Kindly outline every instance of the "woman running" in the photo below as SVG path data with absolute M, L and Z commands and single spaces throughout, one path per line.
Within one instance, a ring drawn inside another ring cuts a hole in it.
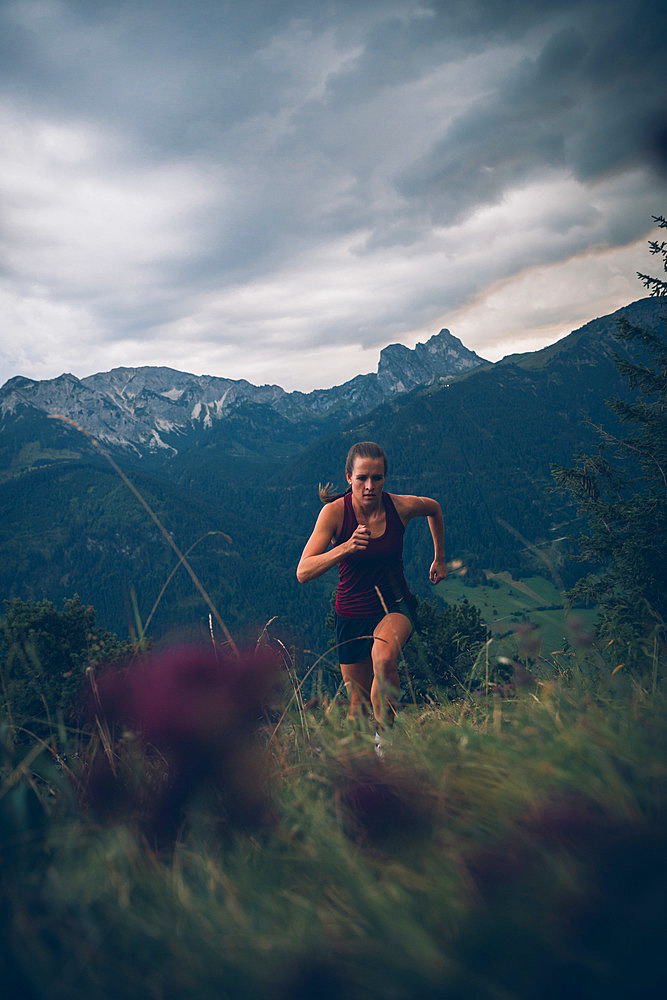
M 443 519 L 440 503 L 430 498 L 391 494 L 383 491 L 388 465 L 384 449 L 372 442 L 360 442 L 351 447 L 346 460 L 346 476 L 349 487 L 345 494 L 332 494 L 327 487 L 319 489 L 323 507 L 297 567 L 297 579 L 303 583 L 318 577 L 338 563 L 340 577 L 336 596 L 335 615 L 336 641 L 342 675 L 350 701 L 349 718 L 366 714 L 370 703 L 380 732 L 383 724 L 393 725 L 399 692 L 398 657 L 413 628 L 411 614 L 415 602 L 408 588 L 403 571 L 402 549 L 405 526 L 415 517 L 427 516 L 434 546 L 434 557 L 428 576 L 434 585 L 446 577 Z

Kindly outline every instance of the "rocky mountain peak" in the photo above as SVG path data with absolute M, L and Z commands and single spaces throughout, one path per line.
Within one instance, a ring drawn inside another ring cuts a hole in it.
M 392 344 L 381 351 L 377 375 L 382 389 L 385 394 L 396 392 L 404 392 L 422 385 L 429 385 L 438 379 L 459 374 L 486 362 L 474 352 L 468 349 L 445 328 L 424 343 L 419 343 L 411 350 L 400 344 Z

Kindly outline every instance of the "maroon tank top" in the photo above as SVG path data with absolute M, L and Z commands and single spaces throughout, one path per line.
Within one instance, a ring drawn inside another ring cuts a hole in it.
M 383 607 L 375 587 L 379 587 L 386 606 L 391 605 L 403 597 L 411 597 L 404 575 L 402 553 L 404 532 L 405 528 L 389 494 L 382 492 L 386 521 L 385 531 L 382 536 L 370 539 L 368 547 L 362 552 L 345 557 L 339 561 L 339 578 L 335 607 L 337 614 L 344 618 L 364 618 L 383 613 Z M 352 503 L 352 494 L 344 495 L 344 514 L 342 527 L 336 545 L 347 541 L 358 526 Z

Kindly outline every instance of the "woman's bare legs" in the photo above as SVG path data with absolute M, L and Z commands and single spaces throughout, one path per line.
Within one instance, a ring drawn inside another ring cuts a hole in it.
M 384 725 L 392 726 L 396 713 L 395 706 L 400 695 L 400 684 L 397 665 L 401 650 L 410 635 L 412 626 L 408 617 L 400 613 L 394 612 L 384 616 L 374 630 L 374 640 L 371 652 L 373 677 L 370 693 L 370 698 L 378 730 Z
M 406 615 L 394 612 L 383 617 L 374 630 L 374 640 L 370 657 L 352 664 L 341 664 L 341 671 L 349 699 L 348 719 L 360 719 L 368 715 L 371 704 L 378 729 L 384 725 L 393 726 L 396 705 L 400 694 L 400 684 L 398 672 L 398 657 L 410 634 L 412 626 Z
M 348 694 L 349 704 L 347 719 L 361 720 L 369 714 L 371 702 L 371 685 L 373 678 L 373 668 L 370 656 L 363 660 L 352 664 L 341 664 L 342 677 Z

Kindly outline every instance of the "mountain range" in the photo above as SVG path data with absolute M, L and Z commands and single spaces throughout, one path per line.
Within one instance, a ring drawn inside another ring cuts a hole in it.
M 61 415 L 73 420 L 102 443 L 133 451 L 138 455 L 159 451 L 176 455 L 191 435 L 210 430 L 244 407 L 267 407 L 287 423 L 321 423 L 360 416 L 388 398 L 471 370 L 485 362 L 444 329 L 412 350 L 398 344 L 390 345 L 381 351 L 377 372 L 358 376 L 342 385 L 310 392 L 287 392 L 278 385 L 256 386 L 248 382 L 205 375 L 198 376 L 162 367 L 118 368 L 79 379 L 69 373 L 43 382 L 18 376 L 11 379 L 0 389 L 0 416 L 14 418 L 32 408 L 48 415 Z
M 436 496 L 444 508 L 448 557 L 462 559 L 473 580 L 483 569 L 540 572 L 570 581 L 574 572 L 565 538 L 577 525 L 569 499 L 553 491 L 551 464 L 571 464 L 576 451 L 595 446 L 594 424 L 614 425 L 605 400 L 629 392 L 612 359 L 625 348 L 613 337 L 620 312 L 639 326 L 664 326 L 659 301 L 645 298 L 612 315 L 595 320 L 544 350 L 512 356 L 494 364 L 483 361 L 444 330 L 413 350 L 395 345 L 383 350 L 377 372 L 332 388 L 309 393 L 287 393 L 279 387 L 186 374 L 163 368 L 118 369 L 79 380 L 68 374 L 46 382 L 14 377 L 0 391 L 0 596 L 59 600 L 74 593 L 97 608 L 103 625 L 123 633 L 138 619 L 144 622 L 165 586 L 149 630 L 158 637 L 179 628 L 208 629 L 207 609 L 161 534 L 103 454 L 76 427 L 50 417 L 62 415 L 99 440 L 157 514 L 164 527 L 188 557 L 229 627 L 252 635 L 275 615 L 280 636 L 295 648 L 325 649 L 329 638 L 323 623 L 336 576 L 332 572 L 304 587 L 297 584 L 293 570 L 319 509 L 317 483 L 332 480 L 342 485 L 345 454 L 354 440 L 378 440 L 390 456 L 389 491 Z M 415 522 L 406 534 L 405 560 L 407 576 L 416 593 L 428 595 L 429 536 L 425 524 Z

